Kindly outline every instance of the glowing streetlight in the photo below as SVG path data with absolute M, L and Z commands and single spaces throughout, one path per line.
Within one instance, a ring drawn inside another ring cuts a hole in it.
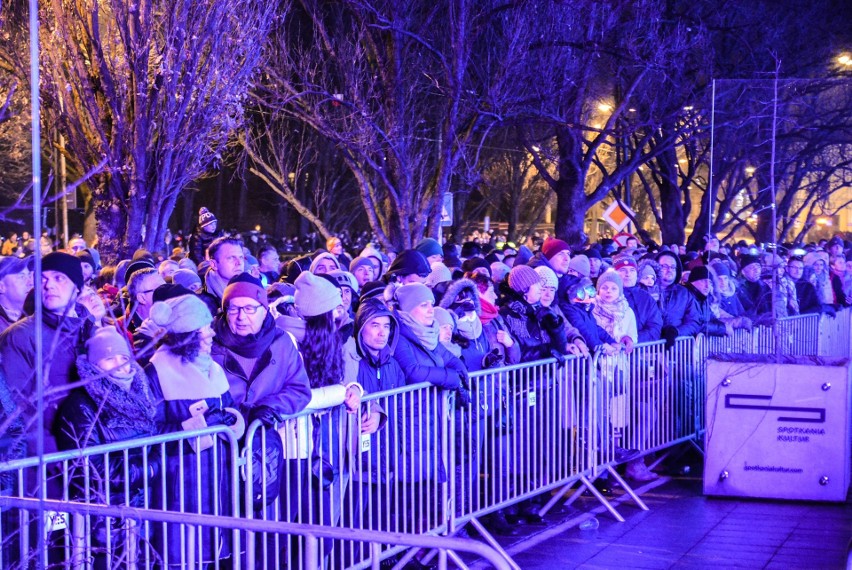
M 612 105 L 605 103 L 599 103 L 597 107 L 598 110 L 605 113 L 607 112 L 611 112 L 613 109 Z
M 852 68 L 852 56 L 848 53 L 844 53 L 839 55 L 836 60 L 838 64 L 844 67 Z
M 755 167 L 749 166 L 744 169 L 745 173 L 749 176 L 752 176 L 755 172 L 756 171 Z

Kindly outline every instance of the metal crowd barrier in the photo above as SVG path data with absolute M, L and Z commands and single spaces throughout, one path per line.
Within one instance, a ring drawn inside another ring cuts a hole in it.
M 483 559 L 496 570 L 510 570 L 510 565 L 499 553 L 485 545 L 473 540 L 441 536 L 403 534 L 373 531 L 364 531 L 315 525 L 288 523 L 165 511 L 77 503 L 63 501 L 47 500 L 41 503 L 34 499 L 24 499 L 0 496 L 0 509 L 21 510 L 37 512 L 43 507 L 71 517 L 110 518 L 131 521 L 138 526 L 150 525 L 185 524 L 202 529 L 224 529 L 236 533 L 247 531 L 257 534 L 274 534 L 280 536 L 302 536 L 307 546 L 301 565 L 307 570 L 319 570 L 326 567 L 319 555 L 319 541 L 324 540 L 360 541 L 367 544 L 370 551 L 377 553 L 383 544 L 397 544 L 407 547 L 438 551 L 438 570 L 447 570 L 449 557 L 459 552 L 466 552 Z M 245 567 L 240 558 L 236 558 L 231 566 L 235 570 Z M 133 567 L 129 562 L 120 566 Z
M 450 435 L 448 418 L 454 405 L 452 394 L 429 384 L 420 384 L 364 396 L 360 414 L 346 414 L 341 407 L 317 412 L 307 411 L 288 418 L 275 431 L 256 422 L 249 427 L 243 455 L 246 461 L 245 493 L 246 517 L 269 521 L 310 524 L 333 527 L 415 534 L 439 534 L 445 532 L 449 505 Z M 258 535 L 247 536 L 247 561 L 251 568 L 301 567 L 298 553 L 305 548 L 302 536 Z M 319 543 L 319 554 L 331 568 L 357 566 L 377 553 L 358 542 L 334 543 L 326 540 Z M 364 418 L 374 410 L 382 415 L 382 428 L 373 434 L 362 433 Z M 270 455 L 275 437 L 281 439 L 280 461 Z M 271 477 L 278 477 L 280 493 L 276 498 L 270 488 Z M 384 558 L 397 554 L 402 548 L 383 548 L 380 556 Z
M 24 501 L 61 501 L 75 504 L 129 507 L 158 511 L 226 517 L 239 515 L 238 476 L 238 443 L 232 431 L 222 425 L 204 430 L 178 432 L 69 451 L 11 461 L 0 465 L 3 496 Z M 241 550 L 238 532 L 225 532 L 215 527 L 203 528 L 182 522 L 156 523 L 135 521 L 118 516 L 99 516 L 78 513 L 68 516 L 56 511 L 45 511 L 45 538 L 38 540 L 38 523 L 31 509 L 0 509 L 0 568 L 62 566 L 75 568 L 110 567 L 118 561 L 136 568 L 179 566 L 186 568 L 212 563 L 217 569 L 221 559 Z
M 551 501 L 537 512 L 544 513 L 576 483 L 584 485 L 621 521 L 622 517 L 590 483 L 605 471 L 620 482 L 641 509 L 647 508 L 613 468 L 623 459 L 618 450 L 638 450 L 640 457 L 687 442 L 699 443 L 704 429 L 704 362 L 715 352 L 768 352 L 777 346 L 786 354 L 850 355 L 850 311 L 840 311 L 835 318 L 810 315 L 780 320 L 773 335 L 759 327 L 727 337 L 678 338 L 668 350 L 662 341 L 636 345 L 631 353 L 552 359 L 472 373 L 470 407 L 457 406 L 454 394 L 424 383 L 364 396 L 360 413 L 348 415 L 342 407 L 296 414 L 273 429 L 256 422 L 248 428 L 241 455 L 230 431 L 225 428 L 163 436 L 47 456 L 39 474 L 37 457 L 0 465 L 0 473 L 14 478 L 11 495 L 23 500 L 30 495 L 26 486 L 39 477 L 48 482 L 45 497 L 79 505 L 128 505 L 149 511 L 218 516 L 227 532 L 206 532 L 215 527 L 146 520 L 135 524 L 121 517 L 75 516 L 61 524 L 54 524 L 42 548 L 47 561 L 94 561 L 117 558 L 143 569 L 158 564 L 201 567 L 208 560 L 215 568 L 230 552 L 234 562 L 253 568 L 310 568 L 309 554 L 328 568 L 376 568 L 381 560 L 395 556 L 399 568 L 414 556 L 409 539 L 385 542 L 363 538 L 376 533 L 435 535 L 450 533 L 469 522 L 511 562 L 477 519 L 487 514 L 543 495 Z M 5 568 L 11 556 L 32 551 L 32 517 L 24 509 L 2 511 L 0 566 Z M 146 468 L 164 456 L 166 469 L 137 491 L 132 466 Z M 197 447 L 210 432 L 225 436 L 226 445 L 206 449 L 210 462 L 198 461 L 190 443 Z M 381 429 L 372 434 L 361 433 L 365 419 L 375 412 L 382 417 Z M 319 525 L 331 535 L 280 531 L 300 525 Z M 128 549 L 118 547 L 116 541 L 132 532 L 139 536 Z M 445 556 L 464 566 L 450 546 Z M 202 503 L 211 497 L 216 507 L 205 509 Z M 227 480 L 227 486 L 203 484 Z

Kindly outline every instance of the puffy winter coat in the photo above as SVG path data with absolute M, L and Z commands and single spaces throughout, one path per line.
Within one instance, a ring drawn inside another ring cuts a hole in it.
M 215 239 L 224 233 L 220 230 L 214 233 L 209 233 L 199 228 L 188 238 L 188 252 L 191 260 L 198 264 L 205 260 L 207 248 Z
M 693 296 L 695 300 L 696 313 L 698 320 L 698 332 L 713 336 L 726 336 L 726 329 L 724 323 L 715 317 L 711 309 L 710 299 L 690 284 L 686 287 Z
M 53 354 L 50 364 L 49 375 L 45 380 L 47 388 L 63 386 L 79 379 L 76 367 L 77 356 L 84 352 L 85 341 L 91 336 L 94 325 L 85 310 L 78 306 L 79 317 L 64 317 L 48 311 L 43 311 L 42 342 L 45 365 L 49 354 Z M 33 315 L 15 323 L 0 335 L 0 360 L 9 390 L 31 401 L 35 401 L 36 335 L 36 323 Z M 57 450 L 56 442 L 49 430 L 53 424 L 55 414 L 61 401 L 67 394 L 61 393 L 52 396 L 45 402 L 44 415 L 44 452 L 49 453 Z M 35 428 L 28 431 L 29 452 L 34 454 L 37 434 Z M 25 417 L 26 423 L 31 418 Z
M 540 306 L 534 307 L 527 303 L 521 295 L 511 290 L 507 290 L 499 311 L 514 339 L 520 344 L 521 362 L 528 362 L 552 357 L 554 352 L 561 355 L 567 354 L 567 335 L 563 320 L 554 311 Z
M 658 306 L 650 294 L 637 286 L 629 288 L 625 286 L 623 291 L 629 305 L 635 314 L 638 336 L 638 342 L 643 343 L 656 341 L 660 339 L 660 334 L 663 324 L 663 318 Z
M 405 375 L 393 355 L 397 345 L 399 336 L 399 325 L 392 313 L 383 304 L 376 302 L 366 302 L 360 307 L 355 320 L 355 336 L 353 342 L 347 343 L 348 357 L 357 362 L 357 381 L 364 388 L 366 393 L 371 394 L 391 390 L 405 385 Z M 379 454 L 379 450 L 391 457 L 396 457 L 399 452 L 399 447 L 397 423 L 400 419 L 396 413 L 405 399 L 404 395 L 391 396 L 392 401 L 401 404 L 382 406 L 380 401 L 371 401 L 362 405 L 364 412 L 379 412 L 383 417 L 380 429 L 370 436 L 370 452 L 360 454 L 361 460 L 360 470 L 353 469 L 353 480 L 368 480 L 368 474 L 372 481 L 387 481 L 385 475 L 389 466 Z M 374 356 L 362 343 L 362 330 L 371 320 L 384 316 L 389 317 L 391 327 L 387 345 Z
M 405 426 L 406 439 L 400 463 L 403 471 L 399 476 L 402 480 L 411 481 L 433 480 L 444 483 L 447 479 L 446 468 L 441 460 L 442 454 L 441 444 L 443 436 L 440 432 L 442 425 L 441 419 L 443 412 L 440 399 L 435 400 L 430 396 L 418 397 L 417 391 L 405 396 L 404 415 L 399 426 Z M 433 351 L 425 348 L 413 331 L 396 317 L 400 325 L 400 334 L 395 353 L 395 357 L 404 373 L 408 386 L 425 382 L 444 389 L 454 390 L 460 387 L 467 374 L 464 363 L 439 343 Z
M 230 470 L 238 467 L 229 464 L 229 451 L 223 439 L 208 436 L 190 440 L 180 446 L 167 446 L 167 457 L 164 463 L 165 497 L 159 497 L 164 503 L 154 507 L 208 514 L 231 515 L 231 493 L 238 491 L 230 487 Z M 213 361 L 207 375 L 190 363 L 182 363 L 180 357 L 171 354 L 164 345 L 153 355 L 145 369 L 150 381 L 153 397 L 158 402 L 156 419 L 161 433 L 206 428 L 205 418 L 196 411 L 200 406 L 223 409 L 228 408 L 237 413 L 224 370 Z M 199 530 L 203 544 L 201 560 L 207 563 L 230 555 L 230 533 L 214 532 L 213 527 Z M 170 524 L 168 530 L 166 544 L 159 547 L 168 550 L 170 560 L 179 563 L 182 549 L 180 525 Z M 237 424 L 231 428 L 237 437 L 241 437 L 246 424 L 240 415 Z
M 250 374 L 246 373 L 241 365 L 238 352 L 239 347 L 225 345 L 227 336 L 216 334 L 211 356 L 223 369 L 228 381 L 230 394 L 238 408 L 247 417 L 252 407 L 263 405 L 272 408 L 282 415 L 294 414 L 304 410 L 311 398 L 310 383 L 301 358 L 293 338 L 286 332 L 276 327 L 271 315 L 267 315 L 261 332 L 256 335 L 251 335 L 252 340 L 262 334 L 270 336 L 265 341 L 268 345 L 257 358 Z M 214 328 L 226 327 L 225 317 L 219 317 L 214 323 Z
M 86 386 L 72 390 L 59 407 L 52 430 L 60 450 L 80 449 L 155 435 L 157 428 L 154 418 L 154 403 L 144 371 L 134 363 L 135 376 L 129 394 L 117 386 L 111 386 L 110 380 L 99 377 L 103 373 L 93 366 L 84 355 L 76 360 L 81 379 L 90 381 Z M 129 450 L 126 462 L 123 451 L 109 454 L 110 503 L 143 506 L 145 486 L 155 493 L 158 485 L 149 483 L 160 470 L 159 450 L 155 445 L 147 453 L 147 466 L 143 464 L 143 451 L 139 447 Z M 104 498 L 105 463 L 102 455 L 90 456 L 89 493 L 96 497 Z M 82 497 L 86 490 L 82 478 L 72 480 L 73 492 Z M 129 490 L 129 502 L 125 502 L 125 482 Z
M 677 329 L 677 336 L 693 336 L 698 333 L 700 327 L 698 313 L 694 298 L 684 286 L 675 283 L 667 287 L 662 287 L 658 303 L 663 319 L 663 326 L 671 326 Z
M 565 314 L 567 319 L 578 329 L 584 340 L 589 350 L 595 350 L 603 344 L 613 344 L 617 342 L 604 329 L 600 327 L 590 312 L 594 306 L 593 304 L 571 303 L 566 308 Z
M 752 282 L 744 279 L 738 286 L 737 291 L 738 298 L 744 309 L 744 314 L 754 320 L 763 315 L 771 316 L 772 312 L 772 291 L 763 281 Z

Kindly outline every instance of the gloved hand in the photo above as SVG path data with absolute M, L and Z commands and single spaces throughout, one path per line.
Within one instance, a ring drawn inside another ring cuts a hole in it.
M 503 361 L 503 357 L 500 353 L 499 349 L 495 348 L 484 356 L 482 363 L 484 369 L 487 369 L 502 365 Z
M 263 405 L 259 405 L 252 408 L 249 413 L 249 424 L 253 423 L 256 420 L 260 420 L 266 427 L 272 427 L 277 423 L 283 422 L 282 416 L 275 410 L 269 406 Z
M 548 331 L 553 331 L 558 329 L 562 325 L 561 320 L 554 312 L 547 308 L 541 307 L 536 312 L 536 317 L 541 324 L 542 328 Z
M 203 414 L 208 427 L 217 426 L 215 425 L 234 426 L 237 422 L 237 417 L 231 413 L 218 408 L 210 408 Z
M 456 390 L 456 403 L 457 407 L 467 407 L 471 405 L 472 398 L 467 378 L 463 375 L 461 375 L 461 379 L 459 387 Z
M 670 348 L 673 346 L 678 335 L 678 331 L 677 328 L 671 325 L 666 325 L 662 327 L 661 334 L 661 338 L 666 341 L 665 348 Z

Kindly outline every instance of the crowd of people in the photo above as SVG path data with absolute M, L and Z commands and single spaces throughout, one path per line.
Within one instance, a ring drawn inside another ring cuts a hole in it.
M 788 315 L 831 312 L 852 303 L 852 247 L 838 237 L 826 243 L 762 249 L 742 243 L 729 246 L 710 236 L 701 251 L 687 251 L 681 246 L 642 245 L 632 238 L 621 248 L 608 241 L 577 248 L 550 236 L 534 251 L 525 245 L 466 242 L 460 246 L 425 238 L 412 249 L 386 253 L 371 244 L 354 252 L 338 237 L 329 239 L 324 249 L 281 263 L 283 252 L 268 244 L 249 249 L 241 240 L 218 232 L 216 218 L 204 207 L 199 214 L 199 231 L 168 255 L 140 250 L 129 259 L 102 266 L 97 250 L 76 239 L 63 251 L 42 252 L 42 282 L 34 288 L 31 257 L 11 254 L 0 259 L 0 394 L 7 445 L 2 460 L 35 453 L 39 435 L 46 453 L 126 440 L 151 435 L 225 425 L 239 439 L 254 420 L 273 428 L 286 416 L 308 409 L 332 409 L 359 415 L 362 434 L 374 434 L 387 424 L 387 410 L 361 401 L 364 395 L 424 382 L 455 392 L 461 404 L 470 398 L 468 376 L 471 372 L 556 356 L 631 353 L 635 344 L 703 334 L 722 336 Z M 228 454 L 208 451 L 223 442 L 210 438 L 198 442 L 192 459 L 167 456 L 145 463 L 130 461 L 131 504 L 155 477 L 172 486 L 193 486 L 185 477 L 210 468 L 209 463 Z M 45 354 L 44 434 L 33 430 L 37 333 Z M 228 512 L 229 483 L 224 476 L 200 498 L 202 512 Z M 655 478 L 641 459 L 628 462 L 627 476 L 641 482 Z M 210 536 L 206 560 L 228 555 Z M 328 465 L 310 465 L 313 476 L 333 478 Z M 38 328 L 33 314 L 36 296 L 40 296 L 44 314 Z M 181 496 L 177 487 L 167 497 Z

